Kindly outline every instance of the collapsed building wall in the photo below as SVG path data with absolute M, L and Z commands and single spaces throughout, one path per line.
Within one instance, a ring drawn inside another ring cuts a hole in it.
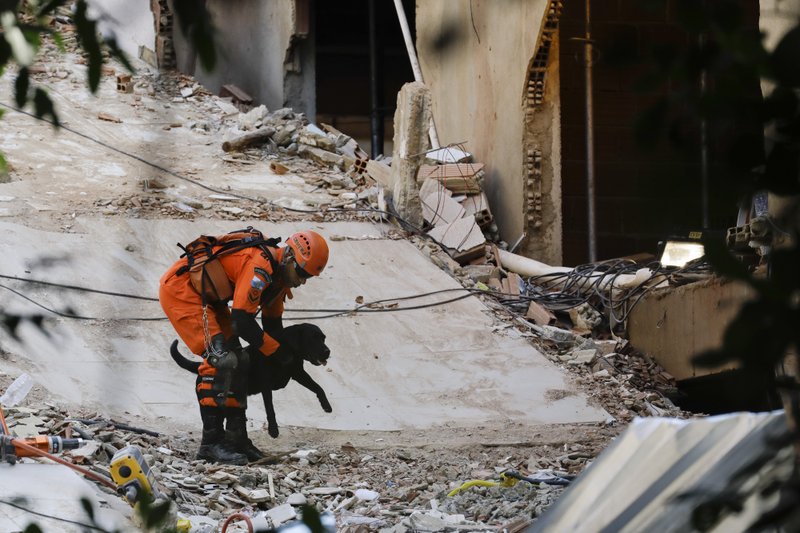
M 525 230 L 519 253 L 554 264 L 562 264 L 561 168 L 560 129 L 559 55 L 558 23 L 562 7 L 562 0 L 550 0 L 540 32 L 535 53 L 528 67 L 525 97 L 525 125 L 523 142 L 524 156 L 524 196 Z
M 556 91 L 543 90 L 544 100 L 533 106 L 528 97 L 533 71 L 540 64 L 534 60 L 544 43 L 552 47 L 558 35 L 553 31 L 543 31 L 549 15 L 561 2 L 546 0 L 506 3 L 500 7 L 493 2 L 460 0 L 448 2 L 419 0 L 416 15 L 418 52 L 425 83 L 431 89 L 433 115 L 441 145 L 460 143 L 480 161 L 486 163 L 484 187 L 495 215 L 502 239 L 512 245 L 525 236 L 524 252 L 548 263 L 561 263 L 561 231 L 559 169 L 558 101 L 547 101 Z M 547 76 L 542 76 L 542 83 L 558 83 L 557 76 L 548 81 L 558 54 L 549 53 L 545 59 Z M 527 196 L 540 194 L 538 204 Z

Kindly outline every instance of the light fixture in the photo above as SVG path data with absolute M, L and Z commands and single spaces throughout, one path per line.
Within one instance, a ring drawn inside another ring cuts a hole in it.
M 668 266 L 683 267 L 689 262 L 704 256 L 705 254 L 703 244 L 697 241 L 681 240 L 667 240 L 665 244 L 660 259 L 661 266 Z

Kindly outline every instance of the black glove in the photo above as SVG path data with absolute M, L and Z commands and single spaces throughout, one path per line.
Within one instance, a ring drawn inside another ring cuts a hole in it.
M 225 342 L 223 334 L 217 334 L 211 340 L 211 345 L 206 352 L 205 357 L 207 362 L 216 370 L 211 389 L 214 395 L 215 404 L 220 407 L 224 407 L 231 385 L 234 371 L 238 365 L 238 359 L 236 353 L 225 349 Z
M 238 364 L 238 358 L 235 352 L 231 351 L 227 351 L 219 353 L 212 353 L 208 354 L 206 359 L 211 366 L 219 371 L 231 371 L 237 368 Z
M 272 337 L 277 339 L 277 338 L 283 330 L 282 317 L 264 317 L 262 314 L 262 327 L 263 331 Z

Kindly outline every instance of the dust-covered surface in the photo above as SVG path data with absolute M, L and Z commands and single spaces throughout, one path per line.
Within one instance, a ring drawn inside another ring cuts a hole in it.
M 82 402 L 90 394 L 78 363 L 71 378 L 76 384 L 73 397 L 34 386 L 19 410 L 7 410 L 12 426 L 34 416 L 42 420 L 41 433 L 71 435 L 84 430 L 96 439 L 90 448 L 63 454 L 68 460 L 104 471 L 114 450 L 134 443 L 142 448 L 165 494 L 175 502 L 179 514 L 220 526 L 226 517 L 239 510 L 254 514 L 302 500 L 335 514 L 339 527 L 428 531 L 514 529 L 536 518 L 564 489 L 547 483 L 465 488 L 451 497 L 446 495 L 469 480 L 499 481 L 501 472 L 513 471 L 529 477 L 578 475 L 634 416 L 683 415 L 662 394 L 669 384 L 659 380 L 659 368 L 616 343 L 587 346 L 588 338 L 543 339 L 499 305 L 487 299 L 486 323 L 475 337 L 498 336 L 542 353 L 562 384 L 542 391 L 535 406 L 546 414 L 575 400 L 594 409 L 590 423 L 524 423 L 533 403 L 519 400 L 512 416 L 487 417 L 470 424 L 455 406 L 435 416 L 459 422 L 423 424 L 411 417 L 398 429 L 318 429 L 312 425 L 282 424 L 279 439 L 268 437 L 258 408 L 250 417 L 250 434 L 256 445 L 269 454 L 273 464 L 225 467 L 192 461 L 199 443 L 199 416 L 193 400 L 192 377 L 157 372 L 162 380 L 183 380 L 182 410 L 196 425 L 176 424 L 154 404 L 147 413 L 118 408 L 104 411 Z M 226 155 L 218 147 L 226 136 L 247 131 L 248 119 L 186 77 L 142 71 L 134 75 L 134 93 L 116 93 L 113 71 L 105 72 L 98 97 L 87 95 L 81 58 L 71 52 L 62 57 L 52 46 L 32 78 L 49 89 L 65 126 L 87 137 L 61 129 L 9 110 L 2 119 L 1 149 L 10 163 L 10 182 L 0 184 L 0 222 L 34 231 L 81 235 L 89 230 L 140 227 L 130 221 L 198 221 L 204 228 L 220 222 L 255 221 L 265 224 L 374 221 L 374 214 L 324 209 L 332 205 L 346 205 L 356 197 L 374 201 L 371 182 L 334 165 L 328 167 L 297 156 L 295 147 L 264 146 Z M 98 342 L 110 332 L 119 333 L 131 366 L 109 377 L 104 386 L 122 390 L 136 367 L 136 339 L 153 331 L 148 325 L 112 325 L 89 321 L 82 324 Z M 15 344 L 6 335 L 0 358 L 0 388 L 4 389 L 21 373 L 47 367 L 47 360 L 34 362 L 9 348 Z M 428 242 L 414 237 L 411 242 L 460 285 L 473 287 L 474 281 Z M 150 262 L 139 241 L 116 253 L 135 272 L 161 269 L 160 263 L 139 265 L 131 257 Z M 344 351 L 356 332 L 376 327 L 357 316 L 335 330 Z M 280 126 L 304 120 L 287 110 L 272 110 L 258 117 Z M 9 291 L 3 291 L 0 307 L 27 313 L 43 312 L 21 304 Z M 485 390 L 458 391 L 450 398 L 466 410 Z M 442 411 L 432 382 L 425 409 Z M 110 421 L 158 432 L 158 437 L 118 428 Z M 379 239 L 407 239 L 403 231 L 383 229 Z M 162 245 L 153 250 L 162 262 L 176 252 Z M 13 72 L 2 76 L 2 94 L 9 95 Z M 368 363 L 381 366 L 389 359 L 371 352 Z M 280 162 L 292 171 L 276 175 L 269 163 Z M 159 394 L 157 378 L 141 394 Z M 329 394 L 345 403 L 346 393 L 328 388 Z M 438 325 L 430 321 L 419 325 L 420 335 Z M 361 236 L 351 234 L 337 243 L 359 242 Z M 360 294 L 352 289 L 345 295 L 351 305 Z M 18 274 L 42 272 L 25 264 Z M 53 247 L 42 247 L 43 265 Z M 54 296 L 40 287 L 37 297 Z M 578 354 L 594 348 L 593 358 Z M 435 313 L 446 314 L 450 308 L 443 306 Z M 161 332 L 164 347 L 171 337 Z M 396 331 L 391 321 L 381 327 Z M 477 373 L 487 368 L 459 369 Z M 353 371 L 341 373 L 350 380 Z

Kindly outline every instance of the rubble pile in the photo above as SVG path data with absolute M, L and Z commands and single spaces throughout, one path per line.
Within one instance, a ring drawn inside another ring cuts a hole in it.
M 675 381 L 647 356 L 633 351 L 624 339 L 608 338 L 602 319 L 590 306 L 578 304 L 561 313 L 536 308 L 519 291 L 527 281 L 514 272 L 503 271 L 495 249 L 503 247 L 482 189 L 483 164 L 470 162 L 468 154 L 448 159 L 434 155 L 418 173 L 428 236 L 410 238 L 432 261 L 482 298 L 499 319 L 497 328 L 529 339 L 542 353 L 571 376 L 578 387 L 612 416 L 605 423 L 583 430 L 594 435 L 588 442 L 574 435 L 558 442 L 493 445 L 476 440 L 468 446 L 451 445 L 442 450 L 423 444 L 417 446 L 330 444 L 320 438 L 310 446 L 273 452 L 266 462 L 241 467 L 216 465 L 194 460 L 200 435 L 167 435 L 108 420 L 93 413 L 74 414 L 43 401 L 5 411 L 10 429 L 20 437 L 43 434 L 85 438 L 87 445 L 63 453 L 64 459 L 109 477 L 109 461 L 116 451 L 130 445 L 140 447 L 162 491 L 199 532 L 203 524 L 218 528 L 231 513 L 265 514 L 275 527 L 296 517 L 299 506 L 306 504 L 333 514 L 341 531 L 472 531 L 521 530 L 560 496 L 564 486 L 521 481 L 509 486 L 502 484 L 500 474 L 511 471 L 530 477 L 579 475 L 623 426 L 635 416 L 689 417 L 668 400 Z M 167 97 L 167 106 L 191 103 L 203 118 L 160 124 L 161 131 L 183 128 L 197 135 L 208 136 L 225 165 L 260 165 L 273 174 L 290 174 L 305 181 L 306 191 L 326 193 L 324 199 L 306 203 L 305 209 L 286 209 L 265 199 L 243 197 L 224 184 L 212 192 L 187 192 L 154 171 L 151 177 L 137 177 L 141 192 L 93 199 L 92 208 L 106 216 L 288 221 L 295 220 L 335 221 L 369 216 L 361 212 L 336 209 L 364 202 L 374 209 L 386 210 L 383 194 L 391 174 L 390 160 L 370 161 L 352 138 L 330 126 L 310 124 L 302 114 L 286 108 L 274 110 L 242 104 L 242 97 L 212 95 L 190 77 L 173 73 L 143 73 L 120 77 L 116 68 L 106 68 L 103 75 L 115 78 L 120 98 L 149 113 L 152 97 Z M 41 81 L 51 78 L 84 84 L 81 74 L 58 67 L 58 48 L 46 43 L 44 57 L 54 58 L 30 72 Z M 268 453 L 283 441 L 255 442 Z M 553 402 L 568 391 L 552 391 Z M 115 122 L 113 115 L 106 114 L 98 119 Z M 252 438 L 265 439 L 264 431 L 257 431 Z M 398 230 L 381 238 L 398 238 Z M 485 486 L 465 486 L 477 480 Z M 189 182 L 191 171 L 181 171 Z
M 10 431 L 21 437 L 42 434 L 87 438 L 85 446 L 61 453 L 63 459 L 110 478 L 109 461 L 116 451 L 131 445 L 139 448 L 154 475 L 160 491 L 175 504 L 178 517 L 188 519 L 199 532 L 203 524 L 218 527 L 231 514 L 240 512 L 253 516 L 267 516 L 274 527 L 296 518 L 299 506 L 309 504 L 319 511 L 333 513 L 340 531 L 361 527 L 384 531 L 489 531 L 515 523 L 524 526 L 555 501 L 565 487 L 521 481 L 506 487 L 499 483 L 501 473 L 511 471 L 541 479 L 578 474 L 598 452 L 603 442 L 585 445 L 579 443 L 525 448 L 495 447 L 437 450 L 424 447 L 358 449 L 349 442 L 337 447 L 323 445 L 314 449 L 297 449 L 276 454 L 247 466 L 225 466 L 192 460 L 198 445 L 196 436 L 161 435 L 148 429 L 104 419 L 93 412 L 76 417 L 45 401 L 34 406 L 8 408 L 5 412 Z M 468 486 L 474 479 L 494 486 Z M 50 461 L 46 459 L 24 458 L 18 461 Z M 99 489 L 112 492 L 100 484 Z

